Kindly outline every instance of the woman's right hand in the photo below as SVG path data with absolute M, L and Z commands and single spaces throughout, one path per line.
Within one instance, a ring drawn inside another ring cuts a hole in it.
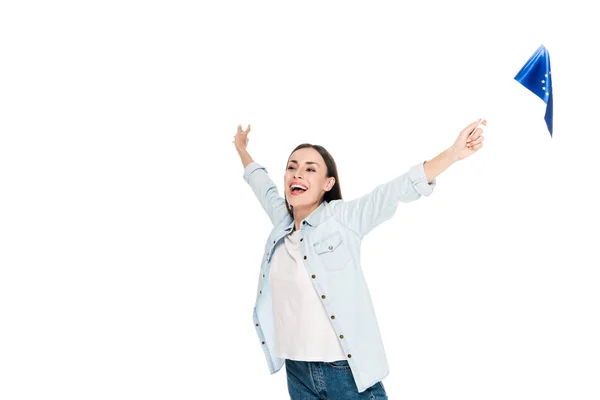
M 246 130 L 242 130 L 242 124 L 238 125 L 238 129 L 236 135 L 234 135 L 234 141 L 233 141 L 238 152 L 246 150 L 247 144 L 249 140 L 248 138 L 248 134 L 250 131 L 251 127 L 250 123 L 248 126 Z

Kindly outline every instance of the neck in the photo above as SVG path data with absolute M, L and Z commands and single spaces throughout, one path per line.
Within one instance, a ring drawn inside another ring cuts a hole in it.
M 319 207 L 320 203 L 316 203 L 316 204 L 299 208 L 294 207 L 293 209 L 294 221 L 295 230 L 299 230 L 300 228 L 300 224 L 302 220 L 309 216 L 313 211 Z

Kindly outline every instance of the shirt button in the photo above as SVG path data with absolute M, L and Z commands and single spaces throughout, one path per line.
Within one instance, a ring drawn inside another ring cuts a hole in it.
M 259 324 L 257 323 L 254 325 L 259 326 Z
M 327 297 L 324 295 L 322 295 L 321 298 L 324 299 Z
M 262 342 L 263 346 L 265 343 L 263 340 Z
M 274 240 L 273 243 L 274 244 L 277 242 Z
M 351 354 L 348 354 L 348 358 L 351 358 Z
M 307 224 L 306 223 L 306 221 L 303 221 L 303 225 Z
M 259 291 L 260 294 L 262 294 L 262 291 Z
M 303 238 L 300 238 L 300 241 L 303 241 Z
M 328 247 L 329 250 L 332 250 L 333 248 L 332 244 L 331 246 L 330 244 Z
M 344 335 L 340 335 L 340 339 L 343 339 L 344 337 Z
M 333 314 L 331 317 L 332 320 L 336 318 L 335 317 Z
M 312 276 L 313 279 L 317 277 L 316 276 L 314 273 Z
M 306 260 L 307 258 L 306 254 L 303 258 Z

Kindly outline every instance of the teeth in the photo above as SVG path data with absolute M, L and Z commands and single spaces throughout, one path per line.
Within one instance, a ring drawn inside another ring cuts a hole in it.
M 291 187 L 291 189 L 299 188 L 305 190 L 307 190 L 307 188 L 300 185 L 294 184 L 292 184 Z

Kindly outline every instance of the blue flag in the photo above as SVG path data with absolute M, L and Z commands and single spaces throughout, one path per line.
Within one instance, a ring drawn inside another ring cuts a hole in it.
M 549 53 L 545 47 L 541 45 L 526 63 L 514 78 L 525 87 L 542 99 L 546 104 L 545 120 L 551 136 L 553 131 L 553 111 L 552 88 L 550 61 Z

